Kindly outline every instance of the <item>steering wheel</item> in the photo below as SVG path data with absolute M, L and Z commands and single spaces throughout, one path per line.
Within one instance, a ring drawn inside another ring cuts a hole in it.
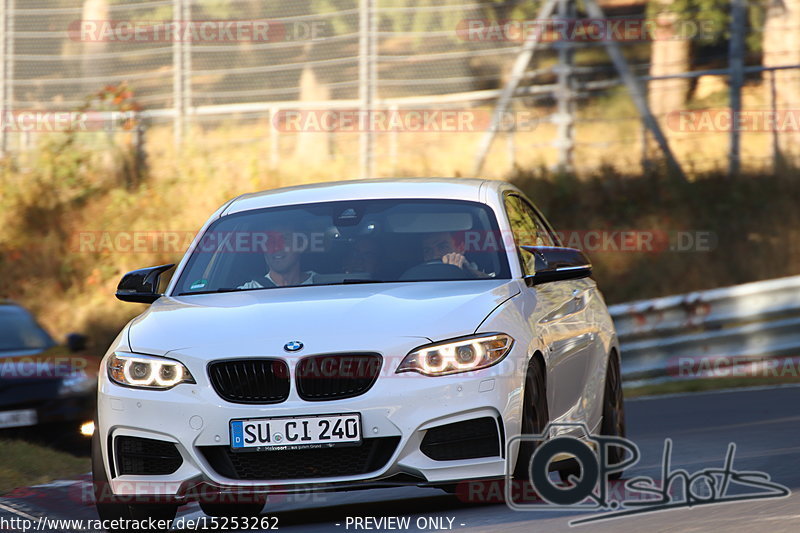
M 410 268 L 399 277 L 400 281 L 429 281 L 448 280 L 471 279 L 475 277 L 472 273 L 455 265 L 443 263 L 441 260 L 434 260 L 419 264 Z

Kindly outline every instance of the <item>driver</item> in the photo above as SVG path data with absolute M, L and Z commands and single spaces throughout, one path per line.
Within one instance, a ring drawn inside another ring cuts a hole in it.
M 271 287 L 282 287 L 314 284 L 317 273 L 310 271 L 302 271 L 300 267 L 300 260 L 303 250 L 298 249 L 296 237 L 297 233 L 296 229 L 286 226 L 268 233 L 267 250 L 264 256 L 269 270 L 262 278 L 250 281 L 238 287 L 240 289 L 249 289 Z
M 442 263 L 456 266 L 480 278 L 486 278 L 490 276 L 479 269 L 476 264 L 468 261 L 464 254 L 465 246 L 463 242 L 458 244 L 452 232 L 438 232 L 425 235 L 422 240 L 423 254 L 423 261 L 428 262 L 441 261 Z

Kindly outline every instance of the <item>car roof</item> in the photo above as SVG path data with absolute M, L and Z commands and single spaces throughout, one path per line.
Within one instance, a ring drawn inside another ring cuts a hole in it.
M 482 186 L 492 189 L 513 188 L 505 181 L 470 178 L 381 178 L 371 179 L 318 183 L 276 189 L 243 195 L 233 200 L 224 211 L 223 215 L 267 207 L 333 201 L 360 199 L 405 198 L 436 198 L 481 201 L 480 192 Z

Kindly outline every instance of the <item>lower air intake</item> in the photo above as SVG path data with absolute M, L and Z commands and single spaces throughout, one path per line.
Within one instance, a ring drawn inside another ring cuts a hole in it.
M 144 438 L 125 436 L 121 436 L 114 439 L 115 445 L 115 454 L 118 473 L 122 475 L 168 475 L 176 472 L 183 462 L 181 455 L 174 443 Z
M 434 427 L 427 431 L 420 447 L 422 453 L 432 459 L 439 461 L 458 460 L 500 456 L 500 442 L 497 421 L 488 417 Z
M 386 465 L 394 453 L 400 441 L 399 437 L 364 439 L 360 446 L 257 452 L 234 452 L 227 446 L 207 446 L 198 448 L 212 467 L 219 475 L 232 479 L 253 481 L 258 480 L 283 480 L 354 476 L 365 474 L 379 470 Z

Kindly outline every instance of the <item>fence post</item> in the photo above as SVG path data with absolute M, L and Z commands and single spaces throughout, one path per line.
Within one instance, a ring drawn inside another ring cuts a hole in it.
M 376 65 L 375 34 L 374 30 L 375 20 L 375 0 L 360 0 L 359 9 L 359 96 L 361 111 L 359 157 L 359 171 L 361 178 L 374 178 L 374 135 L 370 127 L 371 122 L 370 117 L 375 103 L 377 70 Z
M 507 156 L 509 161 L 510 171 L 513 172 L 516 167 L 516 155 L 517 155 L 515 139 L 516 129 L 515 125 L 511 125 L 506 132 L 506 142 Z
M 8 53 L 7 48 L 7 40 L 6 22 L 9 15 L 7 5 L 9 0 L 0 0 L 0 116 L 5 120 L 6 112 L 6 81 L 7 77 L 6 66 L 6 62 Z M 6 133 L 5 128 L 0 128 L 0 159 L 6 156 Z
M 141 114 L 135 111 L 134 116 L 134 126 L 133 137 L 137 174 L 137 179 L 141 177 L 146 170 L 147 166 L 147 162 L 145 148 L 145 126 Z
M 13 111 L 13 58 L 14 54 L 13 47 L 13 32 L 14 0 L 0 0 L 0 116 L 5 121 L 6 114 Z M 7 154 L 8 148 L 8 135 L 5 128 L 0 128 L 0 158 L 4 158 Z
M 557 83 L 558 87 L 556 92 L 557 106 L 557 134 L 556 145 L 558 152 L 558 160 L 557 167 L 560 172 L 571 172 L 573 168 L 574 136 L 574 97 L 571 84 L 572 76 L 573 50 L 570 42 L 560 39 L 555 45 L 558 50 Z M 557 12 L 557 19 L 563 25 L 574 18 L 574 3 L 570 0 L 559 0 Z
M 182 40 L 182 57 L 183 85 L 182 83 L 184 104 L 183 105 L 184 115 L 183 119 L 184 123 L 183 128 L 185 135 L 187 128 L 193 123 L 191 122 L 193 112 L 192 107 L 192 64 L 191 60 L 192 48 L 192 40 Z M 185 24 L 191 24 L 192 18 L 191 10 L 192 0 L 182 0 L 182 18 Z
M 729 177 L 737 177 L 740 172 L 740 133 L 738 125 L 738 118 L 741 112 L 741 90 L 744 79 L 744 53 L 745 9 L 745 0 L 731 0 L 731 17 L 729 51 L 730 104 L 731 120 L 729 155 Z
M 187 110 L 189 105 L 188 96 L 187 70 L 190 51 L 188 44 L 183 38 L 185 34 L 185 25 L 188 21 L 189 6 L 186 0 L 173 0 L 173 21 L 177 35 L 173 45 L 173 95 L 175 116 L 174 117 L 174 141 L 176 150 L 180 149 L 184 140 Z
M 780 151 L 778 127 L 772 127 L 772 149 L 773 171 L 776 175 L 783 167 L 782 155 Z M 776 78 L 776 70 L 770 70 L 770 103 L 772 116 L 777 117 L 777 101 Z
M 397 174 L 398 152 L 398 133 L 397 128 L 393 127 L 389 130 L 389 156 L 391 172 L 393 176 Z M 390 116 L 394 117 L 398 112 L 398 106 L 393 104 L 390 108 Z
M 276 168 L 279 162 L 279 131 L 277 125 L 277 121 L 279 110 L 278 108 L 273 106 L 269 108 L 269 143 L 270 147 L 269 160 L 271 168 Z

